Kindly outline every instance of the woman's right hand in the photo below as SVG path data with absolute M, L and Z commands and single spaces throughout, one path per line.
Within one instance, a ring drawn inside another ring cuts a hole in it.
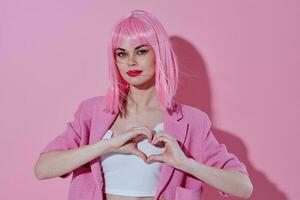
M 145 140 L 143 139 L 148 139 L 148 141 L 151 141 L 153 136 L 151 131 L 146 127 L 134 127 L 126 131 L 115 136 L 112 135 L 112 138 L 108 139 L 111 141 L 109 141 L 112 146 L 112 152 L 117 153 L 128 154 L 132 154 L 137 156 L 144 160 L 146 163 L 147 158 L 147 155 L 138 149 L 137 144 L 139 142 Z

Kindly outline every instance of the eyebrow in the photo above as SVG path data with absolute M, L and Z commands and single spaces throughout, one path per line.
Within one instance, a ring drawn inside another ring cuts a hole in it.
M 142 47 L 147 46 L 149 46 L 144 44 L 136 47 L 135 48 L 134 50 L 136 50 Z M 125 49 L 121 48 L 117 48 L 116 50 L 127 51 Z

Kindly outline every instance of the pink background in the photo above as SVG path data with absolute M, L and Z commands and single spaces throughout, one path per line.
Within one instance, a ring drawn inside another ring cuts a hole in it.
M 194 106 L 207 112 L 211 118 L 215 135 L 222 142 L 247 165 L 254 187 L 254 192 L 251 199 L 268 199 L 277 200 L 296 199 L 300 196 L 299 185 L 299 144 L 300 86 L 298 77 L 299 73 L 300 31 L 299 25 L 300 11 L 300 3 L 296 1 L 263 0 L 259 1 L 248 0 L 208 1 L 109 1 L 46 1 L 30 0 L 24 1 L 2 0 L 0 4 L 0 96 L 1 166 L 0 191 L 0 199 L 66 199 L 70 180 L 57 178 L 41 181 L 35 180 L 33 168 L 40 152 L 49 141 L 64 130 L 66 122 L 72 119 L 73 113 L 81 101 L 92 96 L 103 95 L 108 84 L 107 74 L 106 45 L 113 24 L 130 10 L 137 9 L 144 9 L 154 14 L 162 22 L 171 38 L 180 61 L 181 69 L 181 83 L 176 99 L 183 103 Z M 207 199 L 223 199 L 213 188 L 205 186 Z

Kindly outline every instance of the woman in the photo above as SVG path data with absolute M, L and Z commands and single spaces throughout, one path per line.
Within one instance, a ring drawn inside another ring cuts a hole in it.
M 118 22 L 113 29 L 112 37 L 109 46 L 109 77 L 111 84 L 106 96 L 99 96 L 87 99 L 81 103 L 72 122 L 68 123 L 67 129 L 48 144 L 41 154 L 35 168 L 35 174 L 38 179 L 45 179 L 59 176 L 63 178 L 67 177 L 73 172 L 69 195 L 70 200 L 96 199 L 119 200 L 163 200 L 184 199 L 197 200 L 202 199 L 202 185 L 204 181 L 214 187 L 224 196 L 232 195 L 244 198 L 250 197 L 252 190 L 252 185 L 245 166 L 236 156 L 228 152 L 225 145 L 218 142 L 211 131 L 211 123 L 207 114 L 200 110 L 177 102 L 173 100 L 176 92 L 178 79 L 178 69 L 175 55 L 166 32 L 160 22 L 147 12 L 140 10 L 135 10 Z

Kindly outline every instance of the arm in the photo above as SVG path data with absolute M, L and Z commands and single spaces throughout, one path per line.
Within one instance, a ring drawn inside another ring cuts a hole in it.
M 195 157 L 197 162 L 187 162 L 189 163 L 187 168 L 194 174 L 198 177 L 204 178 L 205 182 L 217 188 L 219 193 L 223 196 L 227 197 L 231 194 L 241 197 L 247 198 L 250 196 L 253 189 L 246 167 L 236 156 L 228 151 L 226 145 L 219 142 L 214 135 L 211 129 L 212 124 L 207 114 L 205 114 L 203 119 L 203 130 L 201 136 L 201 157 L 196 156 L 198 150 L 194 148 L 192 153 Z
M 96 158 L 111 151 L 111 146 L 107 140 L 100 140 L 99 142 L 74 149 L 69 150 L 57 151 L 50 152 L 41 154 L 41 155 L 37 162 L 35 166 L 35 176 L 39 179 L 46 179 L 64 175 L 83 165 Z
M 74 119 L 66 124 L 67 125 L 65 130 L 46 145 L 46 146 L 42 151 L 38 160 L 34 167 L 34 171 L 35 175 L 38 179 L 48 178 L 58 176 L 65 178 L 71 175 L 73 169 L 84 164 L 92 159 L 96 154 L 100 154 L 105 152 L 105 144 L 101 142 L 96 145 L 82 144 L 82 137 L 87 137 L 88 133 L 89 135 L 90 127 L 91 116 L 92 110 L 87 101 L 81 102 L 74 115 Z M 87 157 L 81 156 L 87 153 L 88 155 Z M 76 158 L 78 155 L 79 159 Z
M 54 151 L 46 153 L 41 154 L 41 155 L 37 162 L 35 166 L 35 176 L 39 179 L 46 179 L 61 176 L 68 173 L 81 166 L 98 157 L 111 151 L 111 145 L 107 142 L 109 141 L 104 139 L 99 141 L 99 142 L 74 149 L 68 150 L 58 151 Z
M 236 196 L 243 198 L 249 198 L 252 192 L 253 188 L 252 184 L 248 176 L 245 174 L 236 170 L 230 169 L 220 169 L 199 163 L 191 158 L 186 158 L 181 165 L 180 169 L 192 175 L 206 183 L 228 194 Z
M 203 131 L 200 131 L 201 134 L 195 134 L 191 141 L 197 141 L 195 142 L 190 142 L 188 148 L 191 158 L 187 157 L 179 145 L 176 139 L 171 136 L 171 135 L 161 131 L 155 134 L 151 143 L 155 145 L 160 141 L 165 143 L 166 150 L 161 154 L 156 154 L 148 156 L 147 162 L 154 160 L 162 161 L 197 178 L 201 181 L 205 182 L 218 189 L 220 194 L 227 197 L 232 195 L 244 198 L 249 198 L 252 192 L 253 188 L 252 184 L 248 176 L 248 173 L 245 165 L 241 162 L 238 159 L 235 155 L 229 152 L 224 144 L 220 144 L 214 136 L 210 129 L 211 123 L 207 115 L 205 116 L 203 127 Z

